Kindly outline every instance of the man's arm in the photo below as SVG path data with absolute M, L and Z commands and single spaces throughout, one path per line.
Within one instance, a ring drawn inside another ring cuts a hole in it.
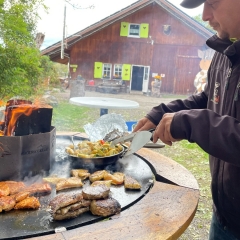
M 202 110 L 185 110 L 175 113 L 171 123 L 170 130 L 171 135 L 175 139 L 185 139 L 190 142 L 194 142 L 198 144 L 204 151 L 211 155 L 215 157 L 223 160 L 230 163 L 240 166 L 240 126 L 240 122 L 236 119 L 227 115 L 221 116 L 213 111 L 211 110 L 206 109 Z
M 159 123 L 165 113 L 172 113 L 177 112 L 182 110 L 199 109 L 204 109 L 208 106 L 207 105 L 208 98 L 205 92 L 204 92 L 197 94 L 193 95 L 188 98 L 184 100 L 175 100 L 165 105 L 166 104 L 161 104 L 153 108 L 146 116 L 146 117 L 156 125 Z

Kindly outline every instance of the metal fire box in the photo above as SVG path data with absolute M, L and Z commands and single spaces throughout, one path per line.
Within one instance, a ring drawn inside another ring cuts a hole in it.
M 52 126 L 50 132 L 20 136 L 0 136 L 0 181 L 9 180 L 15 180 L 17 181 L 22 180 L 26 177 L 30 177 L 38 175 L 42 176 L 47 175 L 55 159 L 56 145 L 56 129 Z

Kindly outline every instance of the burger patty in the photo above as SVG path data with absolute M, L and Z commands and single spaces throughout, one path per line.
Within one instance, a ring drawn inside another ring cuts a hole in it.
M 121 206 L 119 202 L 115 199 L 110 197 L 110 198 L 105 199 L 101 200 L 95 200 L 91 201 L 90 208 L 90 210 L 93 215 L 104 216 L 104 217 L 120 213 L 121 211 Z

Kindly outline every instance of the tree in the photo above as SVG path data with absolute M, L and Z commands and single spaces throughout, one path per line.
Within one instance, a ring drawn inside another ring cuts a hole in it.
M 36 34 L 36 26 L 38 18 L 39 18 L 38 11 L 40 7 L 47 8 L 43 3 L 44 0 L 0 0 L 0 55 L 1 59 L 0 64 L 0 99 L 9 98 L 18 95 L 25 97 L 27 97 L 33 94 L 39 82 L 44 71 L 41 65 L 42 61 L 41 60 L 40 50 L 36 46 L 34 39 Z
M 200 14 L 194 17 L 193 18 L 200 23 L 205 27 L 212 31 L 214 30 L 212 28 L 209 24 L 209 23 L 202 20 L 202 14 Z
M 49 85 L 48 84 L 48 88 L 51 87 L 60 87 L 60 81 L 59 77 L 67 77 L 68 71 L 68 67 L 67 65 L 53 62 L 50 60 L 49 56 L 42 56 L 41 61 L 41 66 L 44 71 L 42 72 L 41 79 L 47 80 Z

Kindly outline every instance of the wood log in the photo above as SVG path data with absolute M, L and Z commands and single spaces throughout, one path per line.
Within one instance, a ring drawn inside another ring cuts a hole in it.
M 5 115 L 5 119 L 4 136 L 22 136 L 32 134 L 36 134 L 50 132 L 51 127 L 52 113 L 53 109 L 50 105 L 46 105 L 40 106 L 33 104 L 29 101 L 22 100 L 14 101 L 10 100 L 7 104 Z

